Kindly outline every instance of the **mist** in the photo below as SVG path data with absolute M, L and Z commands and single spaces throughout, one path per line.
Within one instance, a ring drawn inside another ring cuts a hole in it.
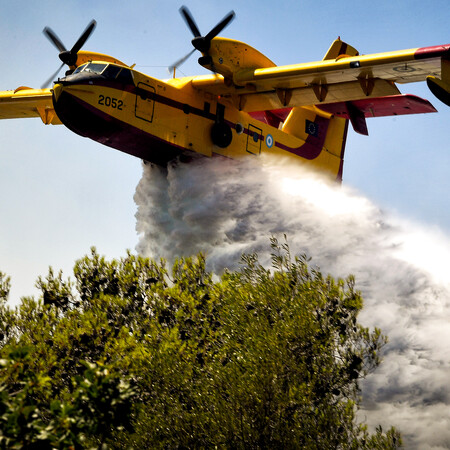
M 185 164 L 173 165 L 166 170 L 152 165 L 143 165 L 143 174 L 135 193 L 137 230 L 140 237 L 137 250 L 141 254 L 158 259 L 162 257 L 171 262 L 177 257 L 194 255 L 200 251 L 206 253 L 208 269 L 219 274 L 226 268 L 237 269 L 242 253 L 258 253 L 260 262 L 270 267 L 270 237 L 274 236 L 283 242 L 285 234 L 292 254 L 307 254 L 311 258 L 311 264 L 336 277 L 355 275 L 357 287 L 364 295 L 364 307 L 359 320 L 364 326 L 380 328 L 390 339 L 383 351 L 383 363 L 361 383 L 363 403 L 358 418 L 368 423 L 371 431 L 380 423 L 384 429 L 392 425 L 402 431 L 406 448 L 450 448 L 450 386 L 448 382 L 450 363 L 450 280 L 447 267 L 450 256 L 450 239 L 438 229 L 418 224 L 384 211 L 368 199 L 347 187 L 328 182 L 310 174 L 286 161 L 282 162 L 264 158 L 237 162 L 220 158 L 204 159 Z

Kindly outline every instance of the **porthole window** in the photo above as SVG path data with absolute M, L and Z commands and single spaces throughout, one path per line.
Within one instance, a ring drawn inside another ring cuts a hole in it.
M 238 123 L 235 126 L 235 130 L 237 134 L 242 134 L 244 130 L 244 128 L 242 124 Z

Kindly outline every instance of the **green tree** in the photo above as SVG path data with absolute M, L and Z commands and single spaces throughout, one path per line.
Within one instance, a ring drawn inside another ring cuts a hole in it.
M 0 302 L 4 303 L 8 300 L 10 289 L 10 278 L 6 276 L 3 272 L 0 271 Z
M 0 403 L 0 448 L 84 448 L 90 435 L 100 446 L 110 436 L 113 429 L 131 428 L 131 409 L 136 392 L 130 384 L 121 380 L 118 374 L 111 374 L 104 365 L 84 363 L 85 367 L 83 375 L 75 377 L 73 381 L 75 389 L 70 402 L 57 399 L 42 398 L 42 392 L 50 391 L 52 381 L 46 374 L 36 373 L 29 368 L 32 357 L 32 347 L 18 347 L 0 361 L 1 372 Z
M 359 381 L 380 364 L 379 352 L 387 340 L 378 329 L 370 331 L 357 323 L 357 316 L 364 303 L 352 277 L 337 280 L 309 267 L 307 257 L 291 257 L 288 246 L 272 239 L 272 269 L 260 265 L 256 255 L 243 256 L 241 271 L 225 272 L 216 282 L 206 270 L 203 255 L 175 261 L 170 277 L 165 264 L 130 254 L 119 260 L 108 261 L 93 249 L 90 254 L 75 263 L 73 283 L 50 269 L 46 278 L 39 278 L 37 284 L 42 293 L 40 299 L 25 298 L 13 312 L 3 303 L 0 387 L 2 403 L 1 420 L 11 425 L 0 430 L 0 443 L 21 447 L 21 442 L 33 443 L 44 436 L 52 447 L 78 446 L 154 448 L 208 447 L 255 448 L 398 448 L 402 440 L 396 430 L 368 432 L 367 427 L 356 423 L 355 414 L 360 401 Z M 14 442 L 10 431 L 15 429 L 29 440 Z M 9 291 L 8 280 L 3 291 Z

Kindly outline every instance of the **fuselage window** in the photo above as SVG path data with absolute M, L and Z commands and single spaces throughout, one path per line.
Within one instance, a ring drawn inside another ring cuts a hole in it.
M 106 67 L 107 66 L 106 64 L 96 63 L 90 63 L 85 67 L 84 71 L 89 72 L 95 73 L 97 74 L 101 74 Z

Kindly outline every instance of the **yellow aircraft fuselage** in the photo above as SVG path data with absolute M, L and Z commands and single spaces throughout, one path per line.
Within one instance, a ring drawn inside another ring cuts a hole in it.
M 56 82 L 53 89 L 53 103 L 58 118 L 70 129 L 78 134 L 156 164 L 164 164 L 178 156 L 198 154 L 209 156 L 218 155 L 233 158 L 264 153 L 297 158 L 317 169 L 333 174 L 334 178 L 340 178 L 347 126 L 347 120 L 322 111 L 315 107 L 301 107 L 290 113 L 283 126 L 271 126 L 234 107 L 228 99 L 219 97 L 195 88 L 193 81 L 195 77 L 164 80 L 156 79 L 127 67 L 102 61 L 80 66 L 75 73 Z M 303 129 L 292 125 L 303 120 Z M 290 122 L 292 133 L 286 127 Z
M 95 26 L 94 20 L 70 51 L 62 50 L 59 58 L 71 68 L 67 76 L 56 81 L 52 89 L 34 89 L 21 87 L 13 91 L 0 91 L 0 119 L 31 117 L 40 117 L 45 124 L 63 124 L 76 133 L 108 146 L 162 166 L 178 157 L 201 155 L 208 157 L 219 155 L 228 158 L 252 157 L 262 154 L 290 158 L 311 168 L 325 173 L 333 179 L 341 180 L 348 123 L 357 133 L 368 135 L 366 117 L 436 112 L 428 101 L 414 96 L 401 94 L 396 84 L 425 81 L 437 98 L 450 106 L 450 44 L 369 55 L 359 55 L 357 50 L 339 39 L 335 40 L 321 61 L 279 67 L 258 51 L 245 43 L 225 38 L 196 36 L 192 43 L 202 54 L 198 63 L 216 74 L 161 80 L 144 74 L 108 55 L 79 50 Z M 51 30 L 47 29 L 47 36 L 61 50 L 63 45 Z M 220 24 L 220 28 L 230 21 L 234 13 L 227 16 Z M 198 31 L 188 19 L 192 31 L 197 35 Z M 212 30 L 214 36 L 218 28 Z

